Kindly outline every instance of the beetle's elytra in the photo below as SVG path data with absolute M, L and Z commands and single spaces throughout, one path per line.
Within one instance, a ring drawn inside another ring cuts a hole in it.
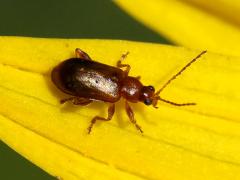
M 101 101 L 110 103 L 108 110 L 108 117 L 104 118 L 96 115 L 92 120 L 88 130 L 89 134 L 94 124 L 97 120 L 108 121 L 112 119 L 115 111 L 115 102 L 119 101 L 121 97 L 125 99 L 125 109 L 130 120 L 140 132 L 143 132 L 141 128 L 137 123 L 134 117 L 134 113 L 128 102 L 136 103 L 138 102 L 142 102 L 146 105 L 153 105 L 156 109 L 158 100 L 177 106 L 195 105 L 195 103 L 177 103 L 164 99 L 159 96 L 161 91 L 173 80 L 202 55 L 207 52 L 205 51 L 201 52 L 198 56 L 193 59 L 171 78 L 156 92 L 153 86 L 144 86 L 140 81 L 140 76 L 136 77 L 128 76 L 131 67 L 127 64 L 121 64 L 128 54 L 128 52 L 121 57 L 117 62 L 117 67 L 106 65 L 92 60 L 87 53 L 86 53 L 78 48 L 75 51 L 76 57 L 64 61 L 54 68 L 51 75 L 53 83 L 63 92 L 72 96 L 59 102 L 64 103 L 69 100 L 76 105 L 86 105 L 94 101 Z M 127 68 L 124 70 L 120 69 L 122 68 Z

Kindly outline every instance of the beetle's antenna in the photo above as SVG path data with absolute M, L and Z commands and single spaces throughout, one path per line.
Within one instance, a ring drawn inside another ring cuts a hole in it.
M 185 106 L 192 105 L 196 105 L 196 103 L 177 103 L 164 99 L 160 97 L 158 97 L 158 100 L 160 100 L 166 103 L 167 103 L 177 106 Z
M 205 51 L 207 50 L 203 51 L 193 59 L 187 64 L 177 73 L 164 84 L 155 94 L 157 97 L 160 93 L 161 92 L 168 86 L 166 85 L 169 85 L 175 78 L 176 80 L 176 77 L 180 75 L 183 71 L 185 71 L 187 67 L 188 67 L 198 59 L 204 54 L 208 51 Z M 160 99 L 159 100 L 165 101 L 166 103 L 166 100 Z

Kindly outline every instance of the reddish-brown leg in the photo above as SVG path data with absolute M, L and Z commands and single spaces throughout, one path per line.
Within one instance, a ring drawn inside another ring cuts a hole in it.
M 141 76 L 136 76 L 135 78 L 139 80 L 141 79 Z
M 89 125 L 88 129 L 88 133 L 89 135 L 91 131 L 93 126 L 96 122 L 97 120 L 104 121 L 110 121 L 112 118 L 114 114 L 115 110 L 115 104 L 110 104 L 108 108 L 108 116 L 109 117 L 105 118 L 99 116 L 95 116 L 91 121 L 90 127 Z
M 87 53 L 78 48 L 77 49 L 76 47 L 75 52 L 76 57 L 82 59 L 91 61 L 92 60 Z
M 130 120 L 141 133 L 143 133 L 142 129 L 141 128 L 137 123 L 134 117 L 134 113 L 127 101 L 125 101 L 125 106 L 126 112 Z
M 129 64 L 122 64 L 122 61 L 126 58 L 129 53 L 130 52 L 126 52 L 126 53 L 121 56 L 121 57 L 117 62 L 117 67 L 122 68 L 122 67 L 126 67 L 126 70 L 124 72 L 127 77 L 129 72 L 130 71 L 131 67 Z M 134 77 L 139 80 L 140 80 L 141 77 L 139 76 Z
M 83 106 L 88 104 L 92 102 L 93 101 L 85 98 L 77 97 L 71 97 L 69 98 L 68 98 L 60 100 L 61 105 L 62 104 L 68 101 L 70 101 L 75 105 L 82 105 Z
M 126 75 L 127 76 L 131 68 L 132 67 L 128 64 L 122 64 L 122 61 L 126 58 L 129 53 L 130 52 L 126 52 L 126 53 L 121 56 L 121 57 L 117 62 L 117 67 L 122 68 L 122 67 L 126 67 L 126 70 L 124 71 Z

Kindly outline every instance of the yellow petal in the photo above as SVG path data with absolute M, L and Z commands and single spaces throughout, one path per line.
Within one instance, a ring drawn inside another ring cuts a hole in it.
M 209 1 L 195 0 L 181 0 L 186 2 L 191 3 L 205 9 L 205 10 L 218 15 L 219 16 L 224 18 L 230 22 L 240 25 L 240 19 L 238 13 L 239 15 L 240 9 L 240 1 L 236 0 L 213 0 Z
M 177 102 L 196 102 L 197 106 L 177 107 L 159 102 L 159 109 L 147 107 L 142 104 L 132 104 L 138 122 L 144 131 L 142 136 L 129 121 L 124 112 L 123 102 L 117 103 L 117 111 L 112 121 L 108 122 L 99 122 L 93 127 L 92 135 L 87 135 L 87 128 L 92 117 L 96 115 L 106 116 L 107 107 L 104 103 L 98 102 L 85 107 L 59 104 L 59 99 L 66 96 L 53 86 L 49 74 L 52 68 L 61 61 L 74 56 L 74 49 L 78 47 L 86 51 L 92 58 L 114 66 L 123 52 L 130 51 L 129 57 L 124 61 L 132 66 L 130 75 L 134 76 L 141 75 L 143 83 L 147 85 L 152 84 L 157 89 L 188 62 L 200 52 L 182 48 L 155 44 L 123 41 L 101 40 L 44 39 L 12 37 L 0 37 L 0 134 L 0 139 L 34 163 L 52 175 L 66 179 L 169 179 L 173 180 L 186 179 L 239 179 L 240 161 L 240 128 L 239 123 L 240 87 L 238 81 L 240 77 L 240 58 L 209 53 L 203 56 L 163 91 L 162 97 Z
M 134 17 L 157 32 L 165 36 L 174 42 L 178 44 L 193 48 L 201 49 L 205 49 L 222 54 L 227 54 L 236 56 L 240 56 L 240 48 L 239 44 L 240 40 L 240 31 L 239 27 L 233 25 L 217 17 L 210 13 L 206 12 L 191 5 L 180 1 L 174 0 L 147 0 L 149 1 L 141 0 L 117 0 L 113 2 L 115 2 L 122 8 Z

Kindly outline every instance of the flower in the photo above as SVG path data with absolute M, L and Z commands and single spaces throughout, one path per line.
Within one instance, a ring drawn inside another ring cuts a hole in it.
M 210 2 L 197 0 L 192 1 L 188 0 L 150 0 L 146 1 L 142 0 L 116 0 L 116 4 L 138 20 L 140 21 L 157 32 L 163 35 L 177 44 L 196 49 L 207 49 L 210 51 L 233 56 L 239 56 L 240 48 L 239 44 L 240 40 L 240 30 L 236 19 L 238 18 L 234 12 L 240 12 L 240 4 L 238 1 L 216 0 Z M 216 11 L 222 16 L 216 16 Z M 194 5 L 194 3 L 201 4 L 201 6 Z M 207 10 L 201 9 L 202 6 Z M 226 15 L 228 18 L 226 21 Z
M 134 42 L 117 40 L 61 39 L 11 37 L 0 37 L 0 101 L 0 139 L 22 155 L 52 175 L 64 179 L 205 179 L 236 179 L 240 177 L 239 170 L 240 159 L 238 153 L 240 149 L 239 132 L 239 93 L 240 87 L 236 81 L 240 78 L 240 66 L 239 55 L 237 47 L 238 29 L 230 25 L 224 26 L 224 22 L 218 21 L 202 11 L 180 2 L 174 1 L 157 1 L 151 0 L 147 5 L 144 1 L 138 3 L 144 6 L 141 11 L 130 1 L 117 0 L 116 2 L 138 18 L 140 12 L 145 12 L 146 19 L 141 19 L 149 26 L 164 34 L 171 40 L 188 48 L 148 43 Z M 52 85 L 50 75 L 51 71 L 59 62 L 74 56 L 74 50 L 77 46 L 87 52 L 93 59 L 106 64 L 115 65 L 119 57 L 128 50 L 130 53 L 125 62 L 131 65 L 130 75 L 135 76 L 141 75 L 141 81 L 147 85 L 153 85 L 157 89 L 176 73 L 187 63 L 199 54 L 201 50 L 193 50 L 193 48 L 201 49 L 210 51 L 195 62 L 162 92 L 161 97 L 176 102 L 196 102 L 197 106 L 175 107 L 160 101 L 158 110 L 141 104 L 132 104 L 138 124 L 142 127 L 144 134 L 139 133 L 129 121 L 124 112 L 123 104 L 119 101 L 113 121 L 105 122 L 98 122 L 89 136 L 86 132 L 92 117 L 96 115 L 106 116 L 107 106 L 103 103 L 97 102 L 85 107 L 77 106 L 70 104 L 60 105 L 59 100 L 66 96 Z M 166 16 L 161 24 L 155 19 L 159 14 L 160 2 Z M 196 17 L 205 19 L 200 29 L 193 24 Z M 226 29 L 231 35 L 232 39 L 224 37 L 215 42 Z M 187 25 L 192 30 L 189 35 L 185 33 Z M 190 20 L 185 19 L 191 24 L 181 22 L 189 15 Z M 221 28 L 213 33 L 213 26 Z M 171 13 L 167 16 L 167 9 L 176 13 Z

